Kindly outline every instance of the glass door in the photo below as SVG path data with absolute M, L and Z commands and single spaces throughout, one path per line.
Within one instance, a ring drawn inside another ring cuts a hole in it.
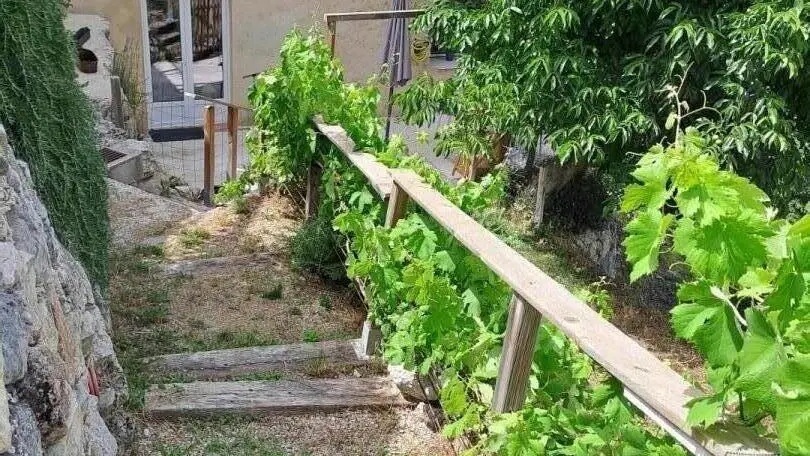
M 202 109 L 208 102 L 199 98 L 225 99 L 224 26 L 223 0 L 146 0 L 146 20 L 148 29 L 150 108 L 150 129 L 159 129 L 202 126 Z M 218 108 L 217 117 L 221 116 Z

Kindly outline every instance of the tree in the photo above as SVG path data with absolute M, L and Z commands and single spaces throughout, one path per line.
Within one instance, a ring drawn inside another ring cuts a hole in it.
M 515 143 L 531 147 L 544 132 L 562 162 L 584 162 L 598 165 L 634 162 L 632 152 L 644 151 L 659 140 L 670 118 L 664 87 L 683 73 L 689 75 L 681 90 L 683 106 L 710 106 L 682 127 L 698 127 L 708 139 L 707 150 L 718 158 L 722 165 L 750 178 L 771 194 L 776 207 L 785 212 L 801 213 L 810 196 L 810 133 L 807 129 L 810 113 L 806 104 L 810 83 L 804 70 L 810 34 L 810 7 L 801 2 L 760 0 L 723 2 L 643 0 L 595 0 L 573 1 L 531 0 L 435 0 L 413 26 L 428 34 L 434 44 L 460 55 L 457 72 L 449 81 L 436 81 L 423 76 L 397 98 L 406 121 L 425 124 L 441 111 L 457 116 L 457 123 L 438 138 L 444 143 L 492 132 L 508 133 Z M 500 96 L 483 102 L 474 98 L 485 89 Z M 515 109 L 503 109 L 502 103 L 514 103 Z M 486 106 L 486 116 L 474 115 Z

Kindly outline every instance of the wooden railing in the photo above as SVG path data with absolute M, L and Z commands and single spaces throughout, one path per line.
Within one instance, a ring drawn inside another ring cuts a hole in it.
M 492 408 L 499 412 L 513 411 L 522 407 L 526 397 L 538 326 L 543 318 L 561 330 L 587 354 L 624 385 L 625 397 L 695 455 L 774 455 L 779 453 L 771 443 L 757 436 L 748 428 L 728 423 L 708 430 L 693 428 L 687 424 L 688 403 L 702 394 L 678 374 L 572 294 L 566 289 L 462 211 L 411 170 L 390 169 L 376 161 L 373 155 L 356 151 L 353 142 L 341 127 L 324 124 L 320 118 L 314 118 L 315 128 L 342 152 L 367 178 L 371 186 L 387 204 L 386 226 L 393 227 L 404 215 L 409 200 L 421 208 L 511 287 L 513 292 Z M 379 333 L 367 321 L 363 336 L 367 351 L 373 351 Z

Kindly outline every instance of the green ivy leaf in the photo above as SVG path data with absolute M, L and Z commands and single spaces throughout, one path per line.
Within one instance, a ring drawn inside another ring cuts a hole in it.
M 671 215 L 662 215 L 659 211 L 651 210 L 640 214 L 628 224 L 626 230 L 628 235 L 623 243 L 627 253 L 628 259 L 633 266 L 630 276 L 631 282 L 636 280 L 642 276 L 651 273 L 658 267 L 660 247 L 666 235 L 668 229 L 675 218 Z

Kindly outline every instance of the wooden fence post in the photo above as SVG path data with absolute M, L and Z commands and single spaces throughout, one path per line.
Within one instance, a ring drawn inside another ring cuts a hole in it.
M 112 123 L 119 128 L 124 128 L 123 107 L 123 99 L 120 78 L 117 76 L 111 76 L 110 80 L 111 86 L 111 95 L 110 114 Z
M 498 375 L 493 398 L 492 409 L 499 413 L 511 412 L 520 409 L 525 402 L 528 386 L 528 379 L 531 372 L 532 362 L 538 327 L 542 317 L 538 311 L 517 294 L 513 293 L 504 340 Z
M 308 169 L 306 190 L 305 203 L 305 216 L 306 220 L 310 220 L 317 215 L 318 208 L 320 203 L 320 197 L 319 193 L 322 173 L 323 173 L 323 169 L 318 164 L 313 162 Z
M 227 125 L 229 138 L 230 152 L 230 173 L 229 177 L 233 179 L 237 177 L 238 145 L 238 137 L 239 115 L 238 109 L 233 106 L 228 106 L 228 110 Z
M 336 44 L 336 22 L 327 19 L 327 26 L 329 31 L 330 37 L 330 47 L 331 55 L 334 59 L 335 54 Z
M 396 184 L 394 184 L 388 200 L 388 206 L 385 223 L 386 227 L 391 228 L 395 226 L 398 221 L 404 217 L 409 197 L 407 193 Z M 365 321 L 361 338 L 363 352 L 368 356 L 374 355 L 380 348 L 382 336 L 380 329 L 374 325 L 369 319 Z
M 209 105 L 204 108 L 204 159 L 203 167 L 204 171 L 203 180 L 203 200 L 204 204 L 211 206 L 213 199 L 214 186 L 213 182 L 214 178 L 214 146 L 215 124 L 215 109 L 213 105 Z

